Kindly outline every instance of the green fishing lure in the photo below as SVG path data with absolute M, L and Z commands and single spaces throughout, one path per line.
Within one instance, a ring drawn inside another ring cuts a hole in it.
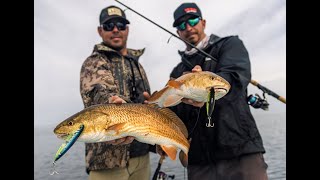
M 71 147 L 76 141 L 82 132 L 84 128 L 84 125 L 80 125 L 79 129 L 72 134 L 68 135 L 67 139 L 66 137 L 66 142 L 63 143 L 59 148 L 56 153 L 54 157 L 53 164 L 53 170 L 55 166 L 55 162 L 61 158 Z M 52 173 L 49 174 L 53 175 L 55 173 L 59 174 L 54 169 Z

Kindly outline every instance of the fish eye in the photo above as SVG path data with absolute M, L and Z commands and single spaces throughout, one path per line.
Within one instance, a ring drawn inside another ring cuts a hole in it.
M 72 126 L 73 125 L 75 124 L 71 121 L 67 123 L 69 124 L 68 125 Z

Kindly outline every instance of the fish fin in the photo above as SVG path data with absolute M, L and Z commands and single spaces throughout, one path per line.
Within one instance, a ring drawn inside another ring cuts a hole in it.
M 159 91 L 152 94 L 152 95 L 148 100 L 149 104 L 156 103 L 161 107 L 168 107 L 176 105 L 180 103 L 182 98 L 182 97 L 175 95 L 176 90 L 175 87 L 170 86 L 166 86 L 166 87 Z
M 188 155 L 181 150 L 179 154 L 179 158 L 181 163 L 184 167 L 187 167 L 188 163 Z
M 173 80 L 169 80 L 166 86 L 167 87 L 165 87 L 159 91 L 154 92 L 150 97 L 148 100 L 149 103 L 158 103 L 160 107 L 164 107 L 163 106 L 167 107 L 176 105 L 180 103 L 182 98 L 183 97 L 173 95 L 176 89 L 179 89 L 182 85 L 182 83 L 178 81 Z
M 156 109 L 157 109 L 161 107 L 157 104 L 145 104 L 145 105 Z
M 175 78 L 176 81 L 185 82 L 185 80 L 190 78 L 190 77 L 194 75 L 194 73 L 186 73 L 182 75 L 176 79 Z
M 150 96 L 150 97 L 157 93 L 158 93 L 158 91 L 154 91 Z
M 164 114 L 169 117 L 169 118 L 173 123 L 177 125 L 183 134 L 186 138 L 188 137 L 188 133 L 187 129 L 185 125 L 182 121 L 173 111 L 168 108 L 159 108 L 159 112 L 160 111 Z
M 154 92 L 150 97 L 149 100 L 148 98 L 149 103 L 154 103 L 159 101 L 157 100 L 161 99 L 159 98 L 164 95 L 164 94 L 167 90 L 168 89 L 170 88 L 167 86 L 166 87 L 162 89 L 159 91 Z
M 160 145 L 163 151 L 168 155 L 171 160 L 175 160 L 176 159 L 177 149 L 176 147 L 169 145 Z
M 168 95 L 165 99 L 163 103 L 163 107 L 169 107 L 174 106 L 180 103 L 182 98 L 184 97 L 178 95 L 172 94 L 170 95 Z
M 178 89 L 183 85 L 180 81 L 170 80 L 169 80 L 167 84 L 167 86 L 174 87 L 172 88 Z
M 117 124 L 110 126 L 105 129 L 108 131 L 114 131 L 114 135 L 119 135 L 121 129 L 123 129 L 126 123 L 120 123 L 118 124 Z

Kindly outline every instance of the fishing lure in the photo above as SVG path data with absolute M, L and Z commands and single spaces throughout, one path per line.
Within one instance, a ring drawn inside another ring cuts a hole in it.
M 207 115 L 208 119 L 208 123 L 206 123 L 207 128 L 208 127 L 212 127 L 214 126 L 213 121 L 211 125 L 211 116 L 213 112 L 215 104 L 215 91 L 213 87 L 212 89 L 211 87 L 210 92 L 208 95 L 208 100 L 206 104 Z
M 56 174 L 60 174 L 55 170 L 56 161 L 59 159 L 68 151 L 78 138 L 82 132 L 84 128 L 84 125 L 80 125 L 79 129 L 72 134 L 68 135 L 67 139 L 66 137 L 66 142 L 63 143 L 59 148 L 56 153 L 54 157 L 53 164 L 53 169 L 52 173 L 49 174 L 52 175 L 56 173 Z

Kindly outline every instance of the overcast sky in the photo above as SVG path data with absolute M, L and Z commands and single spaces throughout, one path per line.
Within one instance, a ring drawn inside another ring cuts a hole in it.
M 35 58 L 34 63 L 34 103 L 35 125 L 41 125 L 52 127 L 73 114 L 83 109 L 83 104 L 81 99 L 79 86 L 80 70 L 83 61 L 91 54 L 94 44 L 102 42 L 96 30 L 99 23 L 98 19 L 101 9 L 109 5 L 114 5 L 125 8 L 114 0 L 35 0 L 34 27 L 35 46 L 34 51 Z M 248 49 L 251 61 L 252 73 L 252 78 L 282 96 L 286 96 L 286 0 L 204 0 L 192 1 L 170 0 L 122 0 L 123 3 L 174 33 L 177 31 L 172 27 L 174 10 L 183 2 L 196 2 L 201 9 L 203 17 L 208 22 L 205 32 L 209 35 L 213 33 L 219 36 L 238 35 L 242 40 Z M 140 58 L 140 62 L 144 67 L 148 76 L 152 92 L 161 89 L 167 81 L 172 68 L 180 61 L 177 50 L 183 50 L 185 46 L 183 42 L 173 37 L 167 42 L 171 35 L 131 11 L 127 9 L 126 14 L 131 23 L 127 47 L 135 49 L 146 48 L 145 54 Z M 285 111 L 285 105 L 269 96 L 270 102 Z M 255 87 L 249 85 L 250 93 L 262 93 Z M 273 105 L 270 105 L 271 113 Z

